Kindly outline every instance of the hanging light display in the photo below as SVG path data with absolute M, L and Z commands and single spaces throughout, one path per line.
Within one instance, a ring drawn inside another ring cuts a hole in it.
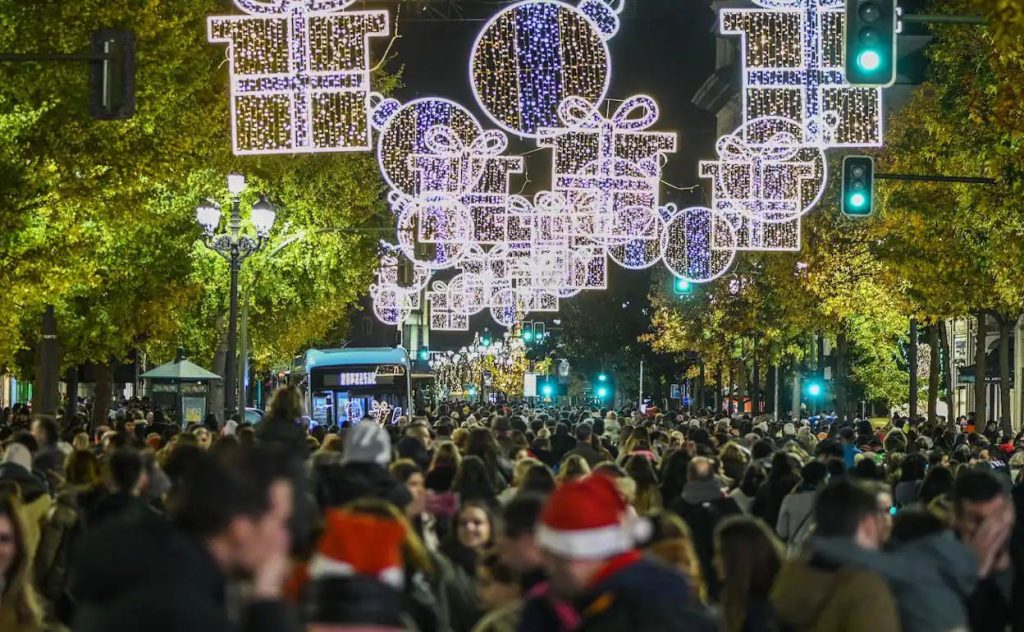
M 716 142 L 716 159 L 701 162 L 699 175 L 710 182 L 710 204 L 681 210 L 660 200 L 662 166 L 678 146 L 675 133 L 654 130 L 659 112 L 654 98 L 638 94 L 610 108 L 605 100 L 612 72 L 608 41 L 617 31 L 624 0 L 526 0 L 504 7 L 481 29 L 470 54 L 469 77 L 475 100 L 488 119 L 503 131 L 484 129 L 474 115 L 455 101 L 431 96 L 404 103 L 370 92 L 369 41 L 389 31 L 386 11 L 346 11 L 355 0 L 233 0 L 246 15 L 209 18 L 209 41 L 228 44 L 233 145 L 236 153 L 281 153 L 370 150 L 371 128 L 379 132 L 375 150 L 396 226 L 396 244 L 384 244 L 376 280 L 370 289 L 376 317 L 395 326 L 428 303 L 431 329 L 468 331 L 470 317 L 485 311 L 499 324 L 512 328 L 528 312 L 557 311 L 561 301 L 587 290 L 607 289 L 609 262 L 633 270 L 662 264 L 686 283 L 707 283 L 726 273 L 740 250 L 799 251 L 802 217 L 819 203 L 827 184 L 827 149 L 880 146 L 882 140 L 881 88 L 850 86 L 843 73 L 844 0 L 754 0 L 755 8 L 720 10 L 720 33 L 740 37 L 742 124 Z M 524 172 L 523 156 L 508 153 L 508 133 L 535 140 L 539 148 L 551 150 L 551 190 L 528 194 L 512 193 L 513 180 Z
M 370 104 L 371 100 L 369 43 L 371 38 L 387 35 L 389 31 L 388 12 L 379 10 L 344 11 L 355 0 L 234 0 L 235 5 L 247 15 L 210 17 L 208 21 L 209 42 L 228 44 L 232 141 L 234 153 L 243 154 L 366 151 L 371 148 Z

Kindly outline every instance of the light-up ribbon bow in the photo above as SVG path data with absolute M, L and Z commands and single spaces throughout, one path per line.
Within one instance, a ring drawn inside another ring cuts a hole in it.
M 460 160 L 462 172 L 458 186 L 458 193 L 468 193 L 476 191 L 488 165 L 488 161 L 499 157 L 508 148 L 508 140 L 505 134 L 496 130 L 486 130 L 466 145 L 452 127 L 444 125 L 438 125 L 429 129 L 424 138 L 424 145 L 431 154 L 444 158 L 456 158 Z

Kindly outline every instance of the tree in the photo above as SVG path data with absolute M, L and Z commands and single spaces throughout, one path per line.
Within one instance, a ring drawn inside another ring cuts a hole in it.
M 197 200 L 211 195 L 228 204 L 222 178 L 229 170 L 242 170 L 252 180 L 242 205 L 247 208 L 260 192 L 279 205 L 279 223 L 270 247 L 299 229 L 312 235 L 271 261 L 250 260 L 242 284 L 251 288 L 253 349 L 258 366 L 265 367 L 287 360 L 307 345 L 340 337 L 349 308 L 368 283 L 376 259 L 370 238 L 316 230 L 374 223 L 383 215 L 382 183 L 371 155 L 233 157 L 230 148 L 226 70 L 222 66 L 224 51 L 205 42 L 205 17 L 222 9 L 215 0 L 186 0 L 170 3 L 113 0 L 31 4 L 0 0 L 0 46 L 11 52 L 79 52 L 87 47 L 92 30 L 106 26 L 134 31 L 137 39 L 136 115 L 125 121 L 97 122 L 87 114 L 86 68 L 74 64 L 13 66 L 6 78 L 0 125 L 8 133 L 0 146 L 0 169 L 9 164 L 21 179 L 4 180 L 4 203 L 12 230 L 0 239 L 0 255 L 16 264 L 0 273 L 0 283 L 19 308 L 0 319 L 0 332 L 18 332 L 0 342 L 0 364 L 11 365 L 19 350 L 31 346 L 37 334 L 33 324 L 46 303 L 56 305 L 67 363 L 121 361 L 133 347 L 149 351 L 154 361 L 168 360 L 181 343 L 203 364 L 211 363 L 223 338 L 227 300 L 226 264 L 197 244 L 199 230 L 193 219 Z M 397 84 L 394 76 L 377 72 L 374 87 L 388 93 Z
M 1024 223 L 1014 201 L 1021 197 L 1024 164 L 1019 147 L 1024 105 L 1006 96 L 1019 89 L 1019 77 L 1024 68 L 1024 56 L 1005 46 L 1005 31 L 959 26 L 935 27 L 935 40 L 928 53 L 931 62 L 929 81 L 917 89 L 904 109 L 891 121 L 886 147 L 880 156 L 880 169 L 896 172 L 989 176 L 997 179 L 994 186 L 936 183 L 890 183 L 881 191 L 882 211 L 877 227 L 882 256 L 893 275 L 905 280 L 906 290 L 922 320 L 934 324 L 946 318 L 975 314 L 981 331 L 976 359 L 976 414 L 985 421 L 985 335 L 989 317 L 1000 329 L 1000 380 L 1003 430 L 1010 433 L 1009 404 L 1009 357 L 1006 351 L 1010 329 L 1024 309 L 1024 289 L 1018 281 L 1024 273 Z M 941 3 L 933 9 L 953 13 L 970 12 L 969 3 Z

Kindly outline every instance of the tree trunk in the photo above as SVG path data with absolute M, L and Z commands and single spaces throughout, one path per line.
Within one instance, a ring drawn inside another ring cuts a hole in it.
M 975 424 L 977 428 L 984 429 L 987 420 L 986 401 L 986 350 L 987 328 L 986 315 L 984 311 L 979 311 L 976 315 L 977 323 L 975 343 L 975 382 L 974 387 L 975 397 Z
M 1000 349 L 999 354 L 1000 390 L 1000 423 L 1002 431 L 1005 435 L 1013 437 L 1011 410 L 1010 357 L 1009 348 L 1010 334 L 1015 320 L 1003 315 L 998 318 L 999 328 L 999 339 Z
M 907 359 L 908 359 L 909 383 L 909 418 L 916 419 L 918 412 L 918 374 L 917 370 L 918 362 L 918 324 L 916 319 L 911 318 Z
M 698 379 L 697 399 L 696 406 L 698 410 L 702 410 L 705 406 L 705 391 L 706 385 L 705 381 L 706 375 L 706 369 L 703 360 L 700 365 L 700 373 Z
M 937 407 L 939 396 L 939 390 L 941 366 L 939 324 L 933 324 L 929 326 L 929 336 L 930 358 L 928 388 L 928 407 L 927 411 L 929 424 L 933 424 L 937 422 Z
M 837 411 L 836 412 L 839 417 L 844 419 L 849 417 L 849 396 L 848 392 L 849 386 L 848 364 L 849 344 L 847 337 L 843 333 L 837 334 L 835 360 L 835 374 L 833 378 L 835 393 Z
M 228 346 L 228 334 L 223 317 L 218 319 L 218 330 L 220 334 L 220 339 L 213 358 L 212 372 L 222 377 L 221 381 L 212 381 L 209 386 L 209 398 L 207 410 L 222 417 L 225 409 L 225 394 L 224 383 Z M 225 423 L 227 419 L 219 419 L 221 424 Z
M 742 414 L 746 412 L 745 408 L 749 387 L 748 372 L 746 364 L 742 359 L 737 362 L 736 385 L 736 403 L 738 412 Z
M 67 392 L 67 401 L 65 407 L 64 423 L 66 428 L 70 428 L 74 423 L 76 415 L 78 411 L 78 367 L 73 365 L 68 367 L 65 380 Z
M 722 384 L 722 371 L 721 366 L 717 366 L 715 372 L 714 384 L 715 390 L 713 398 L 714 411 L 716 415 L 722 412 L 722 393 L 723 389 Z
M 955 365 L 951 353 L 951 347 L 948 334 L 948 329 L 946 321 L 939 321 L 936 326 L 939 331 L 939 338 L 943 355 L 946 359 L 947 365 L 943 373 L 943 382 L 946 392 L 946 402 L 947 406 L 946 423 L 947 429 L 954 430 L 956 413 L 955 408 L 955 391 L 956 385 L 951 375 Z
M 108 419 L 113 392 L 113 365 L 109 360 L 101 364 L 96 365 L 96 374 L 95 395 L 93 405 L 93 428 L 108 423 Z
M 761 404 L 763 400 L 760 370 L 760 363 L 756 357 L 753 361 L 751 396 L 753 415 L 761 414 Z

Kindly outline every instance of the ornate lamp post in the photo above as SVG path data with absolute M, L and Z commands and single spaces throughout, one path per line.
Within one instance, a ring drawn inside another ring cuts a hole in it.
M 227 177 L 229 191 L 233 196 L 231 213 L 228 219 L 225 232 L 215 234 L 221 219 L 221 210 L 218 204 L 209 199 L 203 200 L 196 210 L 196 219 L 203 229 L 203 243 L 221 256 L 228 262 L 230 270 L 230 295 L 228 349 L 225 365 L 224 387 L 225 391 L 225 420 L 237 412 L 236 397 L 236 376 L 235 363 L 237 350 L 238 276 L 242 261 L 262 248 L 266 243 L 276 217 L 276 208 L 263 197 L 251 207 L 250 220 L 257 234 L 255 239 L 243 233 L 240 212 L 240 197 L 246 186 L 245 175 L 233 173 Z

